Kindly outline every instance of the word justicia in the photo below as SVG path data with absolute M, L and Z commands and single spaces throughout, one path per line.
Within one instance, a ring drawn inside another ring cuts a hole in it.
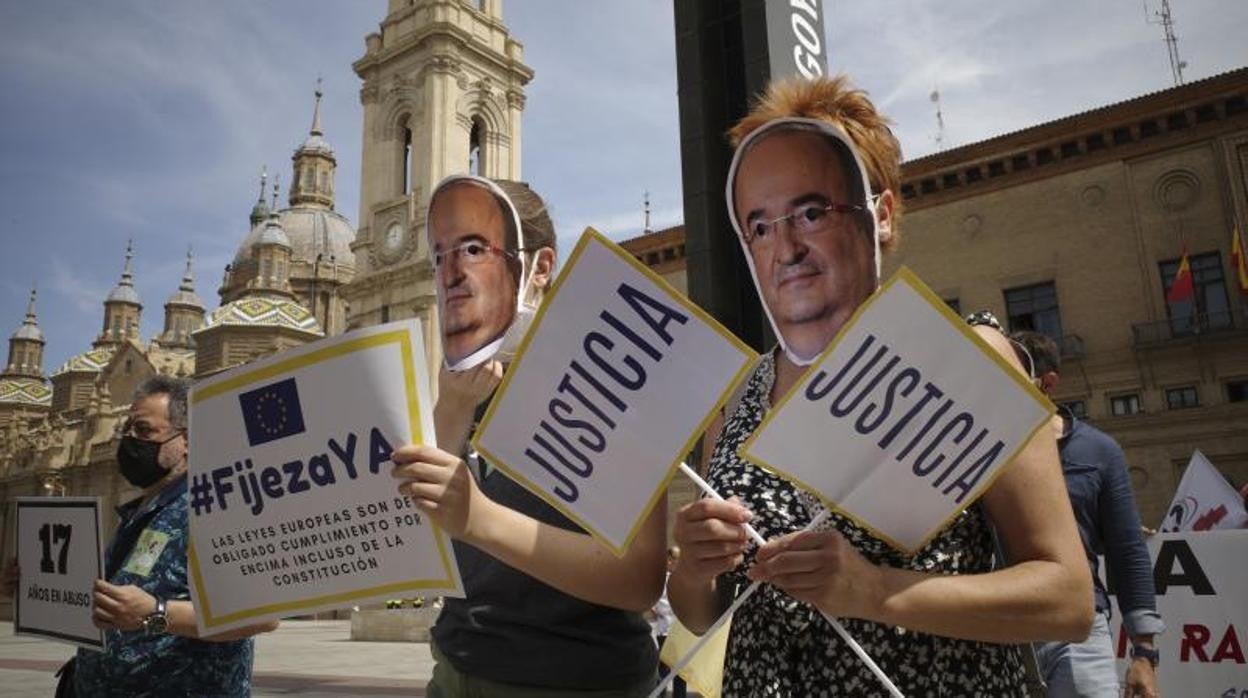
M 863 436 L 879 435 L 876 445 L 901 464 L 907 464 L 915 477 L 930 478 L 930 486 L 947 496 L 956 491 L 955 501 L 960 504 L 977 486 L 983 477 L 1004 454 L 1005 443 L 994 437 L 988 428 L 977 425 L 976 417 L 964 408 L 941 387 L 926 379 L 918 368 L 906 364 L 900 354 L 868 334 L 850 359 L 833 375 L 824 370 L 817 371 L 802 395 L 811 402 L 826 402 L 831 417 L 852 420 L 855 432 Z
M 221 466 L 194 477 L 190 487 L 190 502 L 195 514 L 210 513 L 215 509 L 225 513 L 240 498 L 254 516 L 264 510 L 266 501 L 307 492 L 315 488 L 334 485 L 341 477 L 354 481 L 363 473 L 378 474 L 383 463 L 390 462 L 393 448 L 379 429 L 375 427 L 370 430 L 366 444 L 354 433 L 348 433 L 344 439 L 328 438 L 326 451 L 276 465 L 256 465 L 251 458 L 243 458 L 230 465 Z
M 684 326 L 689 316 L 626 283 L 621 283 L 615 292 L 628 308 L 616 311 L 604 310 L 598 315 L 602 324 L 582 337 L 581 352 L 570 363 L 543 410 L 548 417 L 540 420 L 524 455 L 556 479 L 554 493 L 568 503 L 579 499 L 579 489 L 573 479 L 588 479 L 593 471 L 593 455 L 603 453 L 608 445 L 608 435 L 616 429 L 616 418 L 629 410 L 628 394 L 639 391 L 648 383 L 646 364 L 655 365 L 664 358 L 664 352 L 676 340 L 668 325 Z

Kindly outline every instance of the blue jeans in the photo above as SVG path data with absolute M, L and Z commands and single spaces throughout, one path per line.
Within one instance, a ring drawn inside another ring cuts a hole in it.
M 1040 672 L 1047 685 L 1049 698 L 1118 698 L 1121 694 L 1114 654 L 1114 648 L 1107 617 L 1104 613 L 1096 613 L 1089 638 L 1080 643 L 1049 642 L 1037 644 L 1036 651 Z

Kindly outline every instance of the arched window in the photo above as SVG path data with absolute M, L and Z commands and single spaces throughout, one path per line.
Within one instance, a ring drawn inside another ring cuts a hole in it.
M 260 271 L 259 275 L 262 282 L 267 282 L 270 277 L 270 267 L 268 255 L 263 255 L 260 260 Z
M 478 118 L 472 119 L 472 125 L 470 133 L 468 170 L 470 174 L 484 176 L 485 174 L 485 165 L 482 147 L 482 142 L 484 138 L 485 129 L 482 121 Z
M 398 180 L 400 184 L 399 194 L 407 195 L 411 193 L 412 146 L 413 135 L 409 118 L 404 118 L 401 123 L 400 131 L 402 139 L 399 155 L 399 162 L 400 170 Z

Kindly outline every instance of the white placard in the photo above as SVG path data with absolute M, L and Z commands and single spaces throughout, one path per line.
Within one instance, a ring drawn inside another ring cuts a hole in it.
M 201 634 L 211 634 L 272 619 L 407 595 L 463 595 L 452 548 L 446 536 L 397 491 L 389 453 L 407 442 L 434 442 L 422 335 L 417 321 L 404 321 L 361 330 L 294 349 L 199 382 L 191 392 L 189 488 L 191 523 L 190 563 L 192 593 Z
M 591 228 L 578 241 L 561 276 L 548 295 L 477 432 L 473 446 L 498 467 L 622 555 L 685 456 L 757 356 L 751 350 L 629 254 Z
M 1166 632 L 1154 638 L 1162 658 L 1157 674 L 1161 695 L 1218 698 L 1248 698 L 1248 583 L 1248 530 L 1221 530 L 1208 532 L 1156 534 L 1147 540 L 1150 556 L 1153 561 L 1157 609 L 1166 625 Z M 1122 614 L 1116 607 L 1110 627 L 1115 644 L 1120 680 L 1125 674 L 1129 660 L 1129 640 L 1122 628 Z
M 18 562 L 20 570 L 20 585 L 16 594 L 15 634 L 32 635 L 97 650 L 105 648 L 105 633 L 92 623 L 92 604 L 95 580 L 104 578 L 99 499 L 92 497 L 21 497 L 16 499 L 17 513 Z
M 741 456 L 787 477 L 900 550 L 913 553 L 922 547 L 955 515 L 972 503 L 1053 413 L 1052 404 L 1028 381 L 982 340 L 910 271 L 902 268 L 859 309 L 790 392 L 777 405 L 741 449 Z

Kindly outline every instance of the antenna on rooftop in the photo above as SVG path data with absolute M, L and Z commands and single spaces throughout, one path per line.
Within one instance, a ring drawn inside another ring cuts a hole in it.
M 1170 6 L 1169 0 L 1160 0 L 1160 9 L 1150 12 L 1147 0 L 1144 0 L 1144 7 L 1146 15 L 1146 22 L 1162 26 L 1173 79 L 1176 86 L 1183 84 L 1183 69 L 1187 67 L 1187 63 L 1180 58 L 1178 47 L 1177 37 L 1174 31 L 1174 21 Z
M 942 150 L 945 137 L 945 127 L 942 110 L 941 97 L 938 89 L 933 89 L 929 97 L 930 101 L 935 105 L 935 113 L 937 125 L 937 130 L 934 139 L 936 144 L 937 150 Z
M 652 232 L 651 223 L 651 209 L 648 189 L 644 194 L 644 222 L 643 233 L 648 233 Z

